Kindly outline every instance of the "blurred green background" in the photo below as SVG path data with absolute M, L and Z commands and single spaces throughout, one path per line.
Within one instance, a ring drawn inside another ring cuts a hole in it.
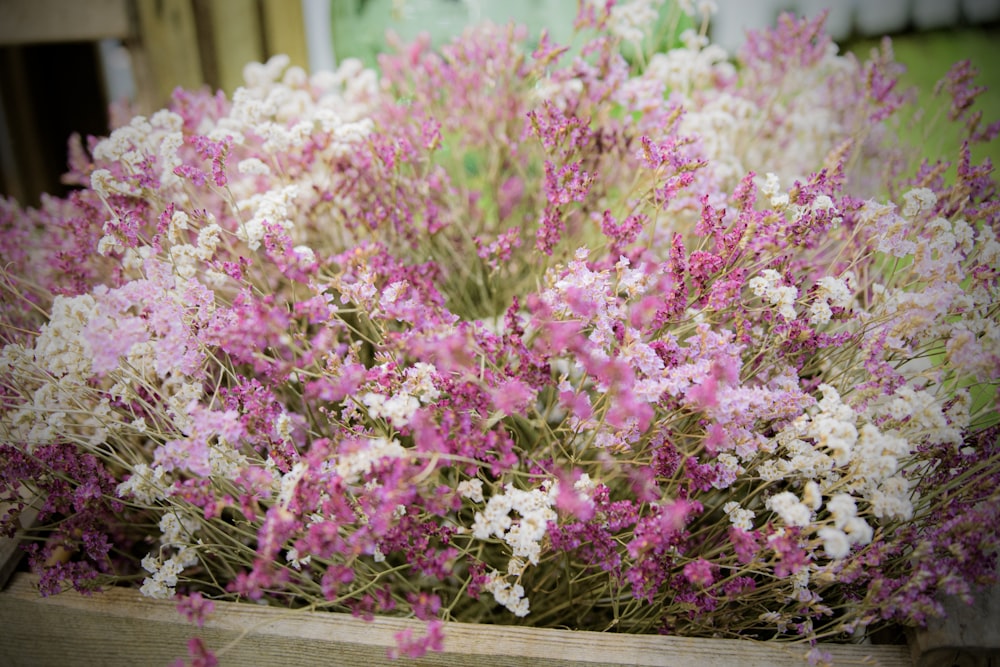
M 953 150 L 959 140 L 959 129 L 945 120 L 949 100 L 932 95 L 935 85 L 955 62 L 968 59 L 979 72 L 976 82 L 988 88 L 978 99 L 976 108 L 983 110 L 983 124 L 1000 120 L 1000 68 L 997 61 L 1000 56 L 1000 25 L 956 28 L 924 32 L 910 32 L 891 36 L 896 60 L 908 68 L 901 81 L 905 87 L 917 87 L 922 118 L 905 130 L 906 138 L 922 146 L 928 158 L 937 158 L 955 161 Z M 989 157 L 994 166 L 1000 163 L 1000 141 L 995 140 L 986 145 L 981 145 L 973 149 L 973 158 L 979 160 Z M 842 47 L 864 58 L 880 43 L 878 39 L 867 38 L 844 43 Z
M 378 54 L 386 50 L 385 31 L 393 31 L 403 43 L 411 42 L 424 32 L 429 34 L 434 45 L 441 45 L 469 25 L 486 20 L 502 24 L 512 21 L 530 26 L 529 44 L 534 43 L 544 25 L 556 42 L 569 44 L 573 37 L 572 23 L 577 9 L 576 0 L 541 1 L 537 0 L 334 0 L 331 4 L 333 46 L 338 61 L 348 57 L 360 58 L 368 66 L 376 66 Z M 960 130 L 945 119 L 948 101 L 933 95 L 934 86 L 956 61 L 969 59 L 979 72 L 976 82 L 989 88 L 978 100 L 978 108 L 984 111 L 984 124 L 1000 118 L 1000 68 L 996 64 L 1000 55 L 1000 23 L 970 25 L 954 7 L 959 27 L 926 31 L 910 30 L 891 35 L 897 60 L 908 68 L 901 85 L 919 89 L 919 118 L 903 117 L 904 140 L 915 142 L 930 159 L 955 160 Z M 771 23 L 769 17 L 759 15 L 770 10 L 776 16 L 778 5 L 761 9 L 765 3 L 745 1 L 735 4 L 731 1 L 718 3 L 720 8 L 715 20 L 728 36 L 723 41 L 732 41 L 734 29 L 741 34 L 744 26 L 735 26 L 743 12 L 746 25 Z M 872 8 L 853 5 L 855 36 L 839 40 L 842 50 L 851 51 L 863 59 L 881 42 L 879 37 L 857 37 L 863 30 L 861 14 Z M 994 143 L 974 148 L 973 157 L 978 160 L 988 156 L 995 165 L 1000 161 L 1000 144 Z M 829 25 L 831 34 L 849 31 L 850 20 L 831 14 Z M 661 23 L 652 32 L 662 34 L 671 3 L 667 1 L 661 10 Z M 824 2 L 799 2 L 814 14 Z M 676 32 L 693 24 L 684 16 Z M 844 11 L 844 7 L 829 2 L 826 6 Z M 958 0 L 940 0 L 941 6 Z M 920 21 L 911 17 L 910 26 Z

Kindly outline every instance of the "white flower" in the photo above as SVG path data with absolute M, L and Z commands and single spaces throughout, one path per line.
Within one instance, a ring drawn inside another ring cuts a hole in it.
M 809 480 L 804 486 L 802 502 L 810 508 L 811 510 L 816 511 L 820 509 L 822 502 L 822 494 L 819 485 L 813 480 Z
M 508 483 L 504 486 L 505 493 L 510 499 L 512 508 L 523 516 L 540 509 L 548 508 L 553 504 L 553 500 L 547 490 L 548 486 L 544 489 L 521 490 Z
M 493 536 L 502 537 L 513 522 L 509 514 L 512 508 L 510 498 L 503 494 L 496 494 L 490 498 L 484 510 L 475 514 L 474 521 L 472 528 L 474 537 L 485 540 Z
M 906 439 L 879 431 L 877 427 L 869 423 L 862 427 L 857 445 L 853 467 L 861 478 L 876 481 L 886 479 L 895 474 L 898 469 L 900 458 L 907 456 L 910 452 L 910 444 Z
M 508 575 L 517 577 L 523 574 L 527 567 L 527 563 L 521 559 L 513 556 L 508 563 Z
M 854 279 L 853 274 L 849 272 L 840 278 L 826 276 L 817 281 L 817 287 L 815 298 L 809 309 L 810 315 L 810 323 L 815 326 L 827 323 L 832 315 L 831 306 L 842 308 L 849 308 L 853 300 L 853 291 L 849 285 Z
M 858 438 L 858 433 L 853 423 L 846 421 L 842 421 L 832 416 L 822 413 L 813 417 L 810 427 L 809 435 L 814 438 L 818 446 L 827 448 L 836 465 L 841 466 L 845 465 L 850 461 L 852 449 Z
M 202 228 L 198 233 L 197 244 L 197 254 L 200 259 L 207 260 L 212 257 L 221 241 L 222 228 L 217 223 L 211 223 Z
M 574 489 L 582 493 L 587 493 L 591 492 L 596 488 L 596 484 L 587 473 L 582 473 L 574 484 Z
M 471 500 L 476 503 L 481 503 L 485 500 L 482 492 L 483 484 L 482 480 L 475 478 L 460 482 L 456 489 L 461 496 Z
M 547 533 L 548 523 L 558 517 L 552 506 L 555 502 L 556 486 L 543 484 L 542 488 L 525 491 L 506 484 L 503 493 L 492 496 L 482 511 L 475 514 L 472 532 L 474 537 L 485 540 L 495 536 L 502 539 L 512 550 L 513 555 L 534 564 L 539 562 L 542 541 Z M 481 495 L 481 484 L 472 484 L 480 480 L 471 480 L 465 487 L 460 484 L 460 492 Z M 521 516 L 518 520 L 511 516 L 513 510 Z
M 834 520 L 836 527 L 843 529 L 848 521 L 856 516 L 857 510 L 855 499 L 848 494 L 840 493 L 835 495 L 827 502 L 826 507 Z
M 153 575 L 160 570 L 161 564 L 158 558 L 152 552 L 142 558 L 141 563 L 142 568 Z
M 493 593 L 496 602 L 500 604 L 519 617 L 526 616 L 529 612 L 529 602 L 524 596 L 524 588 L 519 584 L 511 584 L 494 569 L 483 588 L 487 591 Z
M 140 589 L 140 595 L 153 599 L 171 599 L 175 594 L 175 590 L 167 586 L 160 580 L 154 578 L 146 577 Z
M 35 341 L 33 358 L 41 368 L 57 378 L 70 375 L 81 380 L 89 376 L 93 365 L 94 356 L 83 332 L 89 322 L 100 315 L 98 305 L 93 296 L 86 294 L 69 297 L 58 295 L 52 302 L 50 320 L 40 328 L 40 332 Z
M 834 209 L 835 207 L 833 201 L 828 195 L 820 194 L 814 200 L 812 204 L 812 209 L 817 211 Z
M 850 551 L 850 543 L 847 536 L 842 530 L 832 527 L 824 527 L 819 529 L 818 535 L 823 541 L 824 549 L 828 557 L 838 559 L 846 557 Z
M 907 218 L 911 218 L 924 211 L 930 210 L 937 202 L 937 198 L 933 191 L 927 188 L 917 188 L 904 193 L 903 197 L 904 203 L 902 210 L 902 215 Z
M 515 557 L 522 558 L 534 565 L 539 563 L 541 548 L 540 542 L 533 537 L 538 523 L 537 519 L 532 525 L 527 525 L 523 521 L 513 524 L 504 536 L 504 541 L 512 548 L 512 552 Z M 541 533 L 543 537 L 545 532 L 543 523 Z
M 786 286 L 781 284 L 783 279 L 779 273 L 772 269 L 766 269 L 759 275 L 749 280 L 748 285 L 754 294 L 778 309 L 779 314 L 787 320 L 792 320 L 797 316 L 793 305 L 798 296 L 798 290 L 793 286 Z
M 166 492 L 170 484 L 163 469 L 159 466 L 151 467 L 144 463 L 138 463 L 134 467 L 129 478 L 117 486 L 116 493 L 120 498 L 133 497 L 137 503 L 144 505 L 152 505 L 157 501 L 166 497 Z
M 829 322 L 833 314 L 827 301 L 823 300 L 817 300 L 810 304 L 808 311 L 809 313 L 809 321 L 811 325 L 816 326 L 824 325 Z
M 292 439 L 292 421 L 287 412 L 282 412 L 275 421 L 274 429 L 277 436 L 284 442 L 290 442 Z
M 264 223 L 268 222 L 279 226 L 287 231 L 293 228 L 294 202 L 299 194 L 299 186 L 294 184 L 283 187 L 279 190 L 271 190 L 261 193 L 255 193 L 248 198 L 237 202 L 237 207 L 240 212 L 251 212 L 251 218 L 241 225 L 237 231 L 237 237 L 246 242 L 251 250 L 258 250 L 266 232 Z
M 765 175 L 763 183 L 759 185 L 760 193 L 766 196 L 772 197 L 780 192 L 780 179 L 774 172 L 769 172 Z
M 759 187 L 761 194 L 769 198 L 769 203 L 772 208 L 776 210 L 784 210 L 789 204 L 789 196 L 781 191 L 781 186 L 779 176 L 769 171 L 765 176 L 764 181 Z
M 909 497 L 910 489 L 908 480 L 900 476 L 894 476 L 884 481 L 871 495 L 871 505 L 873 514 L 879 518 L 885 518 L 905 520 L 911 519 L 913 514 L 913 508 Z
M 402 393 L 389 397 L 374 393 L 368 393 L 363 396 L 362 401 L 368 408 L 369 415 L 374 418 L 385 417 L 395 428 L 401 428 L 409 424 L 410 420 L 420 406 L 419 400 L 408 394 Z
M 376 438 L 360 442 L 357 449 L 339 458 L 335 466 L 335 472 L 348 484 L 357 483 L 363 475 L 368 473 L 376 462 L 384 458 L 401 458 L 406 456 L 406 450 L 395 440 L 389 440 L 385 438 Z
M 723 510 L 728 516 L 732 525 L 745 531 L 749 531 L 754 527 L 752 522 L 755 517 L 755 512 L 741 507 L 739 503 L 735 501 L 729 501 L 723 505 Z
M 121 252 L 125 249 L 114 235 L 104 235 L 99 241 L 97 248 L 97 252 L 99 255 L 106 256 L 112 253 Z
M 310 555 L 301 556 L 296 548 L 292 547 L 286 551 L 286 560 L 293 569 L 301 570 L 302 566 L 310 564 L 311 559 Z
M 316 256 L 314 251 L 309 247 L 305 245 L 298 245 L 293 248 L 292 251 L 301 266 L 308 266 L 316 262 Z
M 402 390 L 417 398 L 425 404 L 435 401 L 440 395 L 440 391 L 435 387 L 433 375 L 438 371 L 431 363 L 417 362 L 405 371 L 405 379 L 401 387 Z
M 192 517 L 172 510 L 163 514 L 159 523 L 159 527 L 162 534 L 160 539 L 161 545 L 172 547 L 183 547 L 191 543 L 194 534 L 200 526 L 200 522 Z
M 786 525 L 792 526 L 805 527 L 810 523 L 811 517 L 811 510 L 804 504 L 791 492 L 781 492 L 769 498 L 766 503 L 767 507 L 779 515 Z
M 873 529 L 864 519 L 854 516 L 844 520 L 842 528 L 848 536 L 851 544 L 868 544 L 872 541 L 873 535 Z
M 777 460 L 769 459 L 758 466 L 756 471 L 763 481 L 768 482 L 774 482 L 783 480 L 789 471 L 788 461 L 781 459 Z
M 291 469 L 287 473 L 283 475 L 280 481 L 280 488 L 277 500 L 278 505 L 286 509 L 291 501 L 296 488 L 308 469 L 308 464 L 304 462 L 300 461 L 295 463 Z
M 609 29 L 616 35 L 629 42 L 638 42 L 642 40 L 646 31 L 658 20 L 658 7 L 664 0 L 631 0 L 633 1 L 619 3 L 612 7 L 609 18 Z
M 239 173 L 251 175 L 267 175 L 271 173 L 270 167 L 257 158 L 247 158 L 239 162 L 237 166 Z
M 142 567 L 152 574 L 145 579 L 139 591 L 143 596 L 158 599 L 172 599 L 176 593 L 175 588 L 178 582 L 178 578 L 185 568 L 195 565 L 198 561 L 197 554 L 193 548 L 185 547 L 165 561 L 161 561 L 150 553 L 142 559 Z

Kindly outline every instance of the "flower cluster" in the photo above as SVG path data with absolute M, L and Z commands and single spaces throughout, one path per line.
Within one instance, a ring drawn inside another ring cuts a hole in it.
M 337 72 L 310 75 L 279 58 L 246 67 L 246 84 L 231 97 L 178 90 L 170 107 L 74 145 L 67 181 L 81 185 L 67 199 L 46 198 L 37 210 L 1 201 L 0 499 L 14 503 L 0 527 L 12 535 L 19 507 L 42 502 L 41 523 L 26 546 L 46 592 L 136 581 L 145 596 L 174 599 L 198 623 L 218 599 L 413 617 L 429 621 L 427 633 L 401 635 L 398 656 L 438 649 L 445 620 L 811 641 L 853 638 L 886 623 L 918 624 L 940 612 L 942 595 L 969 596 L 995 577 L 1000 476 L 996 387 L 1000 384 L 1000 213 L 990 164 L 974 164 L 969 147 L 1000 130 L 971 122 L 953 164 L 929 164 L 895 135 L 897 111 L 911 99 L 894 88 L 898 71 L 887 46 L 865 63 L 837 52 L 817 21 L 784 16 L 773 30 L 752 35 L 736 59 L 690 30 L 666 53 L 645 53 L 648 20 L 663 2 L 582 2 L 574 52 L 543 39 L 532 49 L 517 27 L 479 26 L 436 52 L 421 40 L 381 59 L 378 73 L 346 60 Z M 969 68 L 960 65 L 941 90 L 971 105 Z M 706 17 L 712 4 L 687 2 L 665 10 Z

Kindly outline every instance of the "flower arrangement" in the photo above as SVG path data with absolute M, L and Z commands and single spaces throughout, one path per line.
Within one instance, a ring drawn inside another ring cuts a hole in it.
M 736 62 L 693 29 L 666 53 L 642 50 L 651 3 L 580 2 L 578 54 L 512 27 L 480 26 L 436 52 L 420 41 L 381 59 L 378 73 L 346 60 L 336 72 L 309 75 L 280 58 L 246 67 L 246 84 L 231 97 L 177 89 L 170 108 L 129 120 L 103 139 L 73 140 L 67 181 L 81 188 L 32 210 L 3 199 L 0 496 L 14 504 L 0 524 L 9 536 L 29 498 L 41 498 L 40 525 L 23 544 L 44 594 L 130 582 L 151 598 L 171 598 L 197 623 L 222 599 L 425 619 L 427 633 L 399 636 L 399 654 L 416 656 L 441 646 L 443 620 L 632 632 L 809 641 L 856 640 L 886 623 L 919 624 L 940 613 L 943 594 L 967 598 L 995 577 L 1000 478 L 996 387 L 1000 380 L 1000 212 L 990 163 L 974 164 L 969 147 L 997 135 L 972 108 L 976 90 L 968 64 L 956 66 L 941 87 L 967 137 L 952 163 L 930 163 L 899 139 L 896 111 L 908 105 L 888 43 L 867 62 L 839 54 L 817 21 L 783 16 L 773 30 L 752 34 Z M 685 8 L 701 22 L 705 3 Z M 212 653 L 195 641 L 199 661 Z

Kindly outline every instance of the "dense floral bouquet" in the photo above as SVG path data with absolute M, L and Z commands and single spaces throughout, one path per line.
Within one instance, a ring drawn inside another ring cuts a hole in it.
M 169 109 L 125 123 L 104 139 L 72 143 L 68 180 L 83 187 L 36 210 L 2 202 L 3 319 L 0 496 L 14 503 L 0 525 L 11 535 L 23 505 L 40 498 L 42 524 L 24 544 L 44 594 L 131 581 L 153 598 L 173 598 L 196 621 L 222 599 L 426 619 L 427 633 L 400 637 L 400 652 L 414 656 L 440 646 L 443 620 L 708 636 L 807 640 L 856 639 L 884 623 L 918 624 L 941 612 L 942 595 L 968 596 L 995 576 L 1000 482 L 996 389 L 1000 379 L 1000 209 L 990 164 L 974 165 L 969 147 L 998 133 L 971 110 L 976 91 L 968 64 L 956 66 L 942 86 L 949 119 L 966 127 L 954 164 L 927 161 L 898 138 L 897 111 L 906 105 L 888 43 L 866 63 L 838 52 L 816 22 L 784 16 L 773 31 L 750 35 L 737 63 L 693 30 L 665 53 L 621 46 L 642 42 L 652 3 L 581 2 L 576 56 L 543 37 L 529 48 L 522 30 L 484 25 L 436 52 L 420 41 L 381 59 L 379 74 L 346 60 L 337 72 L 308 75 L 280 58 L 246 68 L 247 84 L 231 97 L 178 90 Z

